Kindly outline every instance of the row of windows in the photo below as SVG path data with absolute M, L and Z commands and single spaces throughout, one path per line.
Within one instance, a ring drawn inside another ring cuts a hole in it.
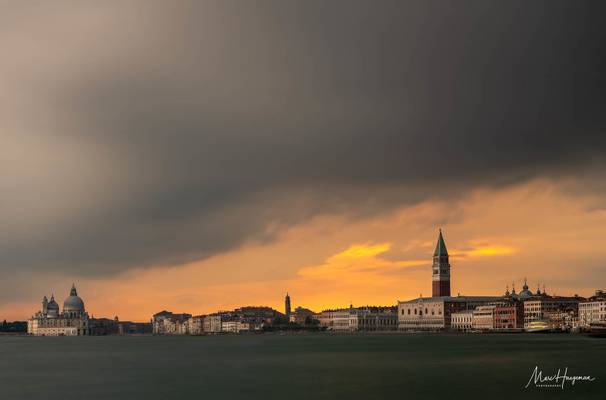
M 590 303 L 581 303 L 579 304 L 579 308 L 589 308 L 597 306 L 601 306 L 606 305 L 606 303 L 604 302 L 594 302 Z
M 406 322 L 399 323 L 400 327 L 410 325 L 420 326 L 433 327 L 443 327 L 444 325 L 445 324 L 437 323 L 432 323 L 432 324 L 422 321 L 406 321 Z
M 417 310 L 415 307 L 414 311 L 414 315 L 423 315 L 423 310 L 421 309 Z M 425 313 L 426 315 L 429 314 L 428 308 L 425 308 Z M 411 315 L 411 309 L 407 309 L 407 314 L 410 315 Z M 431 311 L 431 315 L 435 315 L 435 311 L 433 308 Z M 439 310 L 438 311 L 438 315 L 442 315 L 442 313 L 441 309 Z M 401 315 L 404 315 L 404 309 L 401 310 Z
M 397 323 L 396 319 L 380 319 L 378 320 L 374 319 L 361 319 L 359 324 L 373 325 L 377 325 L 377 321 L 379 325 L 392 325 Z

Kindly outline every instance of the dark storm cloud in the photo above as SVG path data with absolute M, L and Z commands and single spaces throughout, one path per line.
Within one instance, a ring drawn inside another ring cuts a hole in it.
M 51 269 L 86 275 L 111 273 L 130 267 L 183 262 L 228 250 L 248 240 L 270 240 L 279 229 L 319 213 L 367 214 L 429 197 L 454 196 L 478 185 L 506 185 L 534 177 L 572 174 L 604 160 L 606 113 L 603 5 L 599 2 L 309 2 L 147 2 L 4 5 L 0 43 L 6 50 L 2 76 L 14 97 L 1 114 L 7 122 L 2 191 L 8 194 L 0 214 L 5 221 L 0 254 L 3 277 L 13 268 Z

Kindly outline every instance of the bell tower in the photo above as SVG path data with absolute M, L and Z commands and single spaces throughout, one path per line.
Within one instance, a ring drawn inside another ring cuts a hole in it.
M 449 257 L 443 237 L 441 229 L 440 228 L 437 244 L 433 255 L 432 276 L 432 297 L 450 296 L 450 270 Z
M 285 300 L 285 315 L 288 321 L 289 319 L 290 321 L 291 309 L 291 301 L 290 297 L 288 293 L 286 293 Z

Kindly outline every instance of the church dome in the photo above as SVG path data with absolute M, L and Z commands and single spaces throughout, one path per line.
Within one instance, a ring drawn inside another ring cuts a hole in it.
M 84 312 L 85 309 L 83 300 L 78 296 L 75 286 L 73 286 L 70 292 L 70 296 L 66 298 L 63 304 L 63 312 Z
M 534 295 L 529 289 L 526 279 L 525 280 L 523 290 L 519 293 L 519 297 L 522 298 L 526 298 L 531 297 Z

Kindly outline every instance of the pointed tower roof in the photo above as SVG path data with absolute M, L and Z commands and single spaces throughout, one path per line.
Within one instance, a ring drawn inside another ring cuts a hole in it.
M 433 257 L 442 256 L 448 256 L 448 254 L 446 246 L 443 237 L 441 229 L 439 231 L 439 235 L 438 239 L 434 253 Z
M 77 291 L 75 287 L 75 285 L 73 282 L 72 287 L 70 291 L 70 296 L 77 296 Z

